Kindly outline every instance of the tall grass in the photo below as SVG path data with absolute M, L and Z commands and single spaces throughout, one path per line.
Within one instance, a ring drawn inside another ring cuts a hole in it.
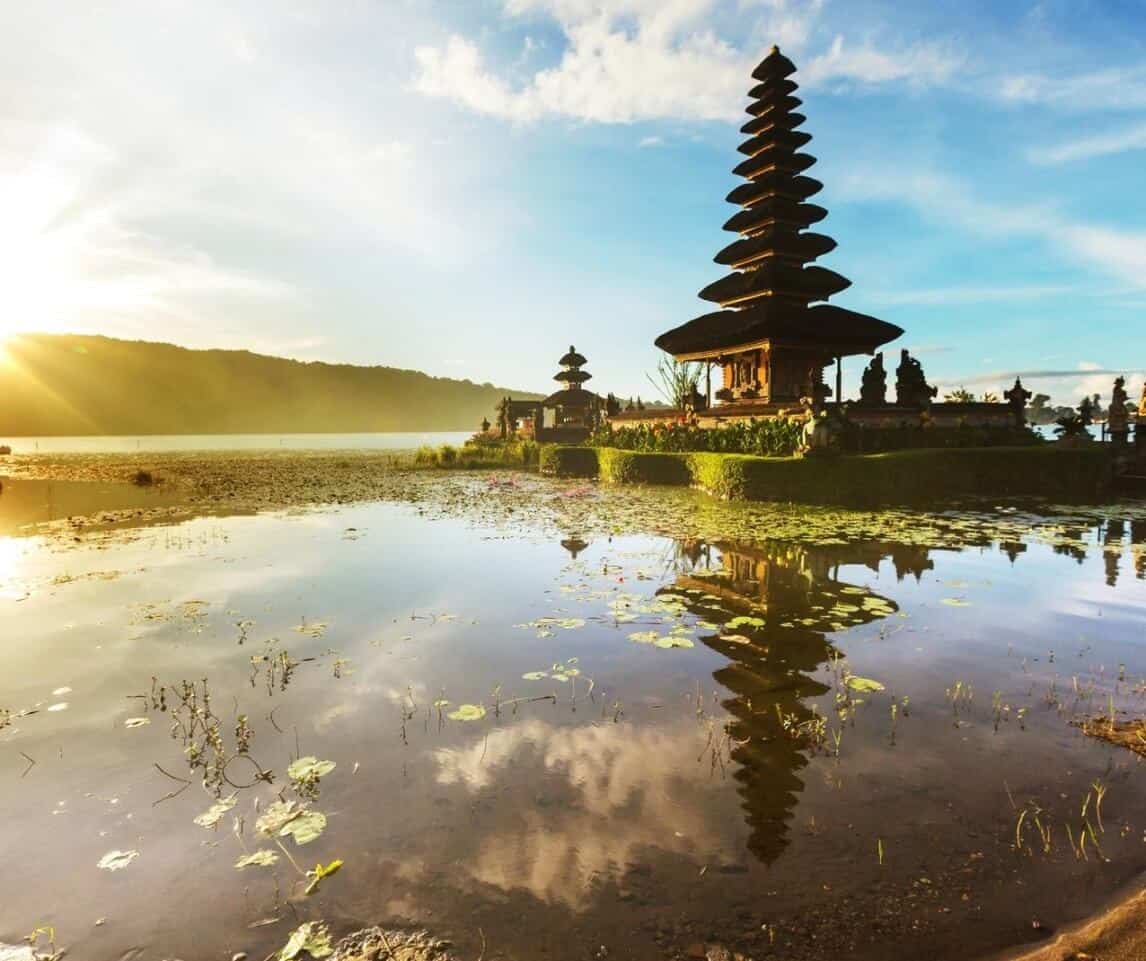
M 424 446 L 418 449 L 414 456 L 414 465 L 419 468 L 440 469 L 465 469 L 512 468 L 520 469 L 537 468 L 540 446 L 532 441 L 512 441 L 480 442 L 470 441 L 460 447 L 445 445 L 438 447 Z

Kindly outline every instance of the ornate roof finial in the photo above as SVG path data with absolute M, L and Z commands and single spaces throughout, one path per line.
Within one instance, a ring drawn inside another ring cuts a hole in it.
M 780 48 L 775 44 L 771 45 L 770 54 L 780 54 Z

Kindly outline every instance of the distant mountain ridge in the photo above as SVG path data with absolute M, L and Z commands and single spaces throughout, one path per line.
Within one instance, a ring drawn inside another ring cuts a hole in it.
M 0 436 L 357 432 L 476 430 L 484 416 L 495 421 L 495 408 L 502 396 L 536 400 L 543 395 L 394 368 L 298 361 L 235 350 L 194 350 L 164 343 L 122 340 L 96 335 L 18 334 L 0 346 Z

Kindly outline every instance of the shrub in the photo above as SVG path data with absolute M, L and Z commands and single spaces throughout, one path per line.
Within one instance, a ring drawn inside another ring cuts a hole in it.
M 0 456 L 4 456 L 9 455 L 13 452 L 9 445 L 0 445 Z
M 784 418 L 774 417 L 734 423 L 714 428 L 705 428 L 683 423 L 662 423 L 615 427 L 607 424 L 594 432 L 589 442 L 593 446 L 648 452 L 686 452 L 703 451 L 737 453 L 784 457 L 794 454 L 801 445 L 803 422 L 801 418 Z
M 509 440 L 496 443 L 467 443 L 460 448 L 448 444 L 437 448 L 422 446 L 416 452 L 413 459 L 414 466 L 424 468 L 461 469 L 505 468 L 526 468 L 538 466 L 539 445 L 532 441 Z
M 132 483 L 138 486 L 152 486 L 157 482 L 157 478 L 148 470 L 140 469 L 135 472 L 132 478 Z
M 599 475 L 602 480 L 613 483 L 638 483 L 684 485 L 690 484 L 692 478 L 688 457 L 673 453 L 634 452 L 609 448 L 601 448 L 596 451 L 599 465 Z
M 540 450 L 539 466 L 542 473 L 565 477 L 596 477 L 598 473 L 598 451 L 594 448 L 575 446 L 547 445 Z

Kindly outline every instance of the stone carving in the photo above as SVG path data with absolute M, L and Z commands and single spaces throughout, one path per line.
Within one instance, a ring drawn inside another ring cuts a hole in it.
M 1125 378 L 1120 376 L 1115 379 L 1107 416 L 1107 424 L 1109 432 L 1113 435 L 1116 440 L 1125 441 L 1129 429 L 1128 414 L 1126 407 L 1128 396 L 1125 390 Z
M 1032 396 L 1032 392 L 1024 388 L 1019 377 L 1016 377 L 1014 385 L 1007 391 L 1003 395 L 1007 400 L 1014 416 L 1016 426 L 1021 427 L 1025 425 L 1025 410 L 1027 402 Z
M 896 402 L 898 406 L 917 407 L 928 407 L 932 399 L 937 395 L 938 389 L 927 384 L 920 362 L 910 356 L 907 349 L 902 349 L 901 360 L 896 372 Z
M 882 406 L 886 404 L 887 373 L 884 366 L 883 353 L 881 350 L 872 360 L 863 371 L 860 395 L 860 403 L 865 406 Z

